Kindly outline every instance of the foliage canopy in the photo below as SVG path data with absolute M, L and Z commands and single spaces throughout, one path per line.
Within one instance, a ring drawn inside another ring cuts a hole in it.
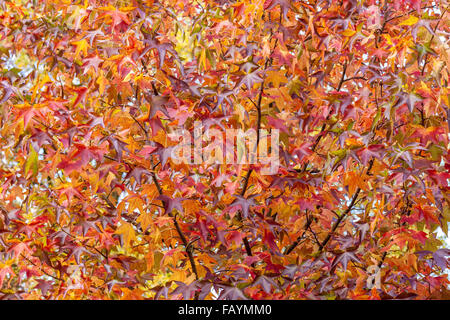
M 449 299 L 447 270 L 449 252 L 437 231 L 449 232 L 449 95 L 448 88 L 449 18 L 447 1 L 259 0 L 41 1 L 0 1 L 0 297 L 7 299 L 245 299 Z M 280 129 L 280 167 L 276 173 L 264 176 L 259 165 L 205 163 L 190 165 L 173 162 L 169 152 L 175 144 L 169 129 L 182 127 L 191 132 L 197 120 L 209 129 Z M 367 281 L 371 265 L 379 268 L 380 286 L 371 287 Z

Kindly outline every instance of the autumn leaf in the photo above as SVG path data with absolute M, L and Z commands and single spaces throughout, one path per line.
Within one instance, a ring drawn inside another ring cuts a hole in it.
M 408 18 L 399 23 L 399 25 L 403 25 L 410 26 L 416 24 L 419 20 L 420 19 L 414 16 L 409 16 Z
M 445 1 L 311 1 L 276 0 L 202 1 L 39 1 L 5 1 L 0 10 L 0 299 L 48 300 L 191 299 L 313 300 L 384 299 L 448 300 L 448 224 L 450 217 L 448 190 L 450 173 L 449 141 L 450 119 L 448 84 L 448 9 Z M 370 289 L 366 280 L 376 268 L 380 277 Z M 187 162 L 174 157 L 181 148 Z M 255 143 L 256 157 L 249 156 L 249 150 Z
M 87 56 L 89 45 L 86 40 L 87 39 L 83 39 L 76 41 L 72 42 L 72 44 L 76 46 L 75 54 L 75 58 L 78 58 L 81 51 L 82 53 L 83 51 L 84 56 Z
M 120 226 L 116 229 L 115 234 L 117 234 L 121 236 L 122 242 L 122 246 L 126 248 L 129 248 L 132 241 L 136 241 L 136 236 L 135 231 L 133 227 L 130 223 L 124 222 L 122 222 Z
M 30 171 L 30 169 L 33 173 L 33 175 L 36 175 L 38 172 L 38 155 L 37 153 L 31 145 L 30 147 L 30 151 L 27 158 L 24 169 L 25 175 L 27 175 Z

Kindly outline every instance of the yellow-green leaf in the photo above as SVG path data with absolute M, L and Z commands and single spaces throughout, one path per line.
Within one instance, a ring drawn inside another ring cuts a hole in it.
M 408 26 L 416 24 L 419 20 L 418 18 L 414 16 L 410 16 L 409 18 L 401 22 L 399 25 L 408 25 Z
M 25 165 L 24 172 L 25 170 L 25 176 L 27 176 L 31 169 L 33 171 L 33 175 L 36 175 L 38 171 L 38 154 L 31 145 L 30 147 L 30 152 L 28 153 L 28 157 L 26 162 Z

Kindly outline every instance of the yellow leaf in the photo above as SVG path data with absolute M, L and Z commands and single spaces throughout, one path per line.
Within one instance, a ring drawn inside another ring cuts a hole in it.
M 142 188 L 141 195 L 145 195 L 148 199 L 150 202 L 159 195 L 157 189 L 154 184 L 146 184 L 142 186 Z
M 345 144 L 348 148 L 357 147 L 361 147 L 361 143 L 357 140 L 359 139 L 353 138 L 349 138 L 345 140 Z
M 124 7 L 121 7 L 119 10 L 122 12 L 130 12 L 134 10 L 135 8 L 136 10 L 136 7 L 128 6 Z
M 175 269 L 171 276 L 171 279 L 169 280 L 176 281 L 185 282 L 186 278 L 186 271 L 182 270 Z
M 34 175 L 36 175 L 38 171 L 38 154 L 30 144 L 30 151 L 28 155 L 24 170 L 25 171 L 25 175 L 26 177 L 29 171 L 32 170 Z
M 97 286 L 102 286 L 100 285 L 104 284 L 104 281 L 101 279 L 95 276 L 94 276 L 90 279 L 92 279 L 93 284 Z
M 81 39 L 81 40 L 73 42 L 72 43 L 73 45 L 77 45 L 76 46 L 75 58 L 78 58 L 80 51 L 83 51 L 84 56 L 87 56 L 88 42 L 87 43 L 86 39 Z
M 445 219 L 450 220 L 450 207 L 448 206 L 444 206 L 443 211 L 443 215 Z
M 135 74 L 133 70 L 131 70 L 125 77 L 123 80 L 123 82 L 126 82 L 130 81 L 130 80 L 134 75 Z
M 90 175 L 88 177 L 92 190 L 93 193 L 96 193 L 98 189 L 99 185 L 99 175 L 98 173 L 94 173 Z
M 204 70 L 208 69 L 207 68 L 206 59 L 206 49 L 203 48 L 200 55 L 199 63 L 199 67 Z M 203 68 L 200 67 L 204 66 L 203 67 Z
M 14 63 L 16 67 L 20 68 L 18 69 L 23 69 L 32 64 L 32 61 L 28 55 L 27 56 L 26 50 L 22 49 L 17 56 Z
M 145 213 L 141 213 L 139 217 L 137 218 L 136 222 L 139 223 L 144 231 L 147 231 L 148 228 L 153 225 L 153 220 L 151 214 L 147 213 L 149 212 L 143 212 Z
M 271 88 L 266 90 L 268 94 L 272 96 L 272 99 L 268 99 L 267 102 L 268 103 L 272 102 L 269 100 L 275 101 L 277 106 L 280 110 L 284 110 L 290 106 L 292 105 L 293 101 L 290 94 L 289 93 L 289 88 L 286 86 L 282 87 L 276 88 Z
M 164 84 L 169 87 L 171 86 L 171 82 L 170 81 L 161 70 L 157 69 L 155 75 L 155 79 L 159 81 L 160 83 Z
M 121 288 L 123 295 L 121 296 L 121 300 L 143 300 L 143 291 L 139 288 L 134 288 L 131 290 L 128 288 Z
M 265 39 L 264 38 L 263 43 L 262 54 L 264 58 L 266 58 L 270 57 L 271 50 L 269 42 L 269 38 Z
M 389 34 L 383 34 L 383 37 L 386 41 L 388 45 L 393 45 L 392 39 Z
M 343 31 L 342 34 L 343 35 L 347 37 L 349 37 L 353 36 L 356 32 L 356 31 L 349 29 L 347 29 Z
M 401 22 L 399 25 L 408 25 L 408 26 L 416 24 L 419 20 L 418 18 L 414 16 L 410 16 L 409 18 Z
M 144 212 L 143 209 L 144 201 L 140 198 L 136 196 L 135 196 L 128 198 L 128 213 L 131 214 L 137 209 L 142 213 Z
M 116 229 L 115 234 L 117 234 L 122 235 L 123 239 L 123 245 L 125 248 L 129 247 L 131 242 L 136 240 L 135 232 L 133 227 L 130 223 L 126 222 L 122 222 L 122 224 Z
M 149 249 L 146 255 L 145 256 L 147 272 L 151 271 L 155 263 L 155 259 L 154 255 L 153 248 L 149 248 Z
M 268 71 L 267 74 L 267 78 L 269 82 L 273 82 L 272 83 L 275 88 L 277 88 L 280 86 L 280 83 L 287 83 L 288 81 L 284 74 L 284 71 L 280 70 L 276 71 Z
M 414 271 L 417 271 L 418 269 L 417 262 L 417 258 L 416 254 L 411 254 L 411 253 L 407 255 L 407 261 L 408 265 L 414 269 Z
M 120 215 L 125 209 L 125 207 L 126 201 L 121 201 L 121 202 L 117 204 L 116 209 L 118 213 L 119 211 Z
M 99 86 L 98 88 L 100 95 L 102 95 L 106 86 L 107 82 L 106 78 L 103 76 L 103 72 L 100 70 L 99 69 L 100 73 L 99 76 L 97 78 L 96 82 Z
M 35 99 L 37 95 L 39 90 L 47 83 L 52 83 L 52 81 L 47 73 L 45 73 L 41 80 L 41 76 L 38 77 L 38 80 L 36 84 L 33 89 L 33 93 L 31 99 L 31 101 L 35 101 Z

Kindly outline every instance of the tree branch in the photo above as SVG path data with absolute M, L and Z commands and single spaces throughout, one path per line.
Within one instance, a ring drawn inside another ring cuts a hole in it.
M 194 274 L 197 281 L 199 278 L 197 269 L 195 264 L 195 260 L 193 255 L 193 251 L 189 245 L 189 244 L 186 237 L 182 231 L 178 222 L 175 216 L 170 212 L 167 214 L 171 217 L 173 217 L 174 225 L 178 234 L 178 235 L 182 242 L 184 246 L 190 262 L 192 271 Z M 153 171 L 151 174 L 154 183 L 160 195 L 163 195 L 163 191 L 159 183 L 155 172 Z M 195 294 L 195 300 L 198 300 L 199 296 L 198 290 Z M 158 93 L 155 86 L 152 84 L 155 94 L 156 95 L 158 95 Z M 153 157 L 151 161 L 152 163 L 152 167 L 153 165 Z
M 307 220 L 305 226 L 304 225 L 304 230 L 301 236 L 298 237 L 291 245 L 287 247 L 284 254 L 287 255 L 289 255 L 297 246 L 304 238 L 308 229 L 309 229 L 313 219 L 309 216 L 307 216 Z
M 327 235 L 325 239 L 319 245 L 319 253 L 323 251 L 323 250 L 328 243 L 332 236 L 343 220 L 348 214 L 352 209 L 355 204 L 358 197 L 361 191 L 362 190 L 358 187 L 353 196 L 351 202 L 347 208 L 344 212 L 335 222 L 331 230 Z M 374 162 L 374 159 L 372 158 L 369 163 L 369 166 L 366 173 L 367 175 L 369 174 Z
M 315 142 L 311 148 L 312 152 L 314 152 L 323 136 L 324 136 L 324 132 L 326 127 L 326 121 L 322 126 L 319 134 L 315 141 Z M 341 89 L 343 84 L 346 80 L 345 78 L 346 72 L 348 65 L 346 61 L 343 67 L 343 71 L 341 76 L 340 81 L 336 90 L 338 93 Z M 302 172 L 305 172 L 309 162 L 305 162 L 305 163 L 302 169 Z M 329 111 L 325 121 L 329 119 L 331 113 Z

